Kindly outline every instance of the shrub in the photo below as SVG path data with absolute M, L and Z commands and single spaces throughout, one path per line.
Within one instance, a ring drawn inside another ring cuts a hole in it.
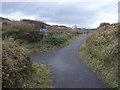
M 64 43 L 66 40 L 67 42 L 67 38 L 65 37 L 54 37 L 50 39 L 45 42 L 51 44 L 53 45 L 56 45 Z
M 106 25 L 110 25 L 111 24 L 107 23 L 104 22 L 100 24 L 99 27 L 106 26 Z
M 109 26 L 105 28 L 103 27 L 99 27 L 97 30 L 93 31 L 90 32 L 86 40 L 82 45 L 80 49 L 80 54 L 83 59 L 89 66 L 93 68 L 93 70 L 97 72 L 99 76 L 101 76 L 102 79 L 109 85 L 114 88 L 117 87 L 118 87 L 118 58 L 119 54 L 118 47 L 118 24 L 110 24 L 112 25 L 107 25 Z
M 3 52 L 2 61 L 3 69 L 2 67 L 3 72 L 2 76 L 3 80 L 3 85 L 4 89 L 6 86 L 7 88 L 10 87 L 8 88 L 13 87 L 21 87 L 23 83 L 23 80 L 28 78 L 26 77 L 29 73 L 29 72 L 31 69 L 31 61 L 30 63 L 28 52 L 26 48 L 24 47 L 26 46 L 21 46 L 11 38 L 8 39 L 4 40 L 3 43 Z
M 44 41 L 47 43 L 53 45 L 57 45 L 65 43 L 65 42 L 73 36 L 73 34 L 72 34 L 66 33 L 68 34 L 65 34 L 61 36 L 57 36 L 49 38 L 47 39 L 49 40 Z
M 28 43 L 41 41 L 43 38 L 43 34 L 37 31 L 33 31 L 29 32 L 8 32 L 3 34 L 3 40 L 5 37 L 9 37 L 9 36 L 15 39 L 15 40 L 18 39 L 22 40 L 23 41 L 28 42 Z

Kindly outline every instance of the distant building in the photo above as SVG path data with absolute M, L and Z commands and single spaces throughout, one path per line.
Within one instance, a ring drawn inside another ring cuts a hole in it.
M 77 25 L 75 25 L 71 28 L 73 29 L 77 29 Z

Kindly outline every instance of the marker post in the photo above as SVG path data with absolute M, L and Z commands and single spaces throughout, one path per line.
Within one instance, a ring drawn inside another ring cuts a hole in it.
M 44 33 L 43 34 L 43 41 L 45 41 L 47 36 L 48 36 L 47 30 L 48 31 L 47 29 L 40 29 L 40 32 Z

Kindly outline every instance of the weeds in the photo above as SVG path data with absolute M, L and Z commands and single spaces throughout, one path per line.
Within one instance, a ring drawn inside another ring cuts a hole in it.
M 117 47 L 118 43 L 118 36 L 117 32 L 118 24 L 113 24 L 111 25 L 107 25 L 107 26 L 105 25 L 101 27 L 100 27 L 95 31 L 91 31 L 88 36 L 88 37 L 84 43 L 82 45 L 80 49 L 80 55 L 90 68 L 91 66 L 92 68 L 100 77 L 104 81 L 110 86 L 114 88 L 118 87 L 118 45 Z
M 52 86 L 51 75 L 51 69 L 47 66 L 40 63 L 32 62 L 29 57 L 30 57 L 31 54 L 37 52 L 42 52 L 57 48 L 61 47 L 61 45 L 64 45 L 68 40 L 74 36 L 79 35 L 78 31 L 76 34 L 76 31 L 72 32 L 70 28 L 65 27 L 53 26 L 48 25 L 42 22 L 35 21 L 29 20 L 17 21 L 3 20 L 3 33 L 2 31 L 3 39 L 3 56 L 2 60 L 3 64 L 3 88 L 50 88 L 54 86 Z M 44 24 L 49 31 L 48 33 L 49 33 L 45 40 L 44 40 L 41 32 L 39 32 L 40 27 L 41 29 L 41 24 Z

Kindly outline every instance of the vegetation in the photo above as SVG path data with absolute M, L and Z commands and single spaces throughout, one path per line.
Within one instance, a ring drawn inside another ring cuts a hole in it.
M 25 45 L 20 44 L 12 39 L 13 38 L 8 38 L 3 41 L 3 60 L 2 58 L 3 62 L 3 85 L 5 89 L 5 87 L 20 88 L 32 88 L 39 87 L 37 88 L 44 87 L 42 88 L 46 87 L 45 88 L 49 87 L 50 89 L 52 82 L 50 78 L 49 78 L 51 74 L 51 70 L 48 67 L 48 66 L 38 63 L 34 62 L 31 62 L 29 56 L 30 54 L 28 50 Z
M 88 33 L 88 31 L 86 30 L 78 29 L 80 30 L 70 28 L 65 26 L 56 26 L 58 25 L 51 26 L 43 22 L 30 20 L 26 20 L 26 19 L 19 21 L 12 21 L 8 19 L 2 18 L 2 24 L 0 28 L 2 27 L 2 40 L 2 44 L 3 47 L 2 54 L 3 52 L 2 61 L 3 68 L 2 66 L 3 76 L 3 88 L 50 88 L 54 87 L 52 84 L 51 76 L 52 72 L 50 68 L 47 66 L 43 64 L 31 61 L 30 56 L 32 53 L 39 52 L 43 52 L 54 49 L 62 47 L 69 44 L 72 41 L 79 35 L 84 33 Z M 110 25 L 109 23 L 103 23 L 96 29 L 98 30 L 93 30 L 89 32 L 88 37 L 85 41 L 81 46 L 79 51 L 81 57 L 84 61 L 90 67 L 96 72 L 98 73 L 99 77 L 103 79 L 106 83 L 112 87 L 118 87 L 118 52 L 119 54 L 118 47 L 118 32 L 117 30 L 118 24 L 114 24 Z M 43 26 L 49 30 L 48 35 L 47 37 L 43 37 L 43 33 L 38 30 Z
M 53 45 L 59 45 L 65 43 L 66 41 L 74 36 L 75 35 L 71 33 L 67 33 L 65 34 L 60 36 L 56 36 L 48 39 L 47 41 L 46 39 L 46 43 Z
M 97 30 L 92 31 L 88 34 L 88 38 L 85 41 L 81 46 L 79 51 L 80 55 L 86 64 L 93 69 L 99 76 L 104 81 L 110 86 L 114 88 L 118 88 L 118 58 L 119 54 L 118 47 L 118 24 L 110 24 L 112 25 L 106 24 L 101 24 L 99 28 L 97 28 Z
M 70 40 L 76 36 L 80 35 L 80 33 L 86 33 L 86 31 L 82 30 L 78 32 L 78 30 L 74 30 L 70 28 L 61 26 L 51 26 L 42 22 L 38 21 L 29 20 L 13 21 L 12 21 L 8 19 L 2 18 L 2 32 L 3 38 L 2 42 L 3 48 L 2 54 L 3 52 L 2 62 L 3 68 L 3 88 L 20 88 L 24 87 L 25 88 L 49 88 L 53 87 L 51 77 L 51 73 L 52 73 L 51 69 L 47 66 L 40 63 L 30 61 L 30 55 L 33 53 L 38 52 L 42 52 L 57 48 L 59 48 L 65 46 L 67 42 L 72 41 Z M 43 33 L 38 30 L 42 27 L 43 24 L 49 31 L 48 34 L 48 36 L 44 38 L 43 35 Z

